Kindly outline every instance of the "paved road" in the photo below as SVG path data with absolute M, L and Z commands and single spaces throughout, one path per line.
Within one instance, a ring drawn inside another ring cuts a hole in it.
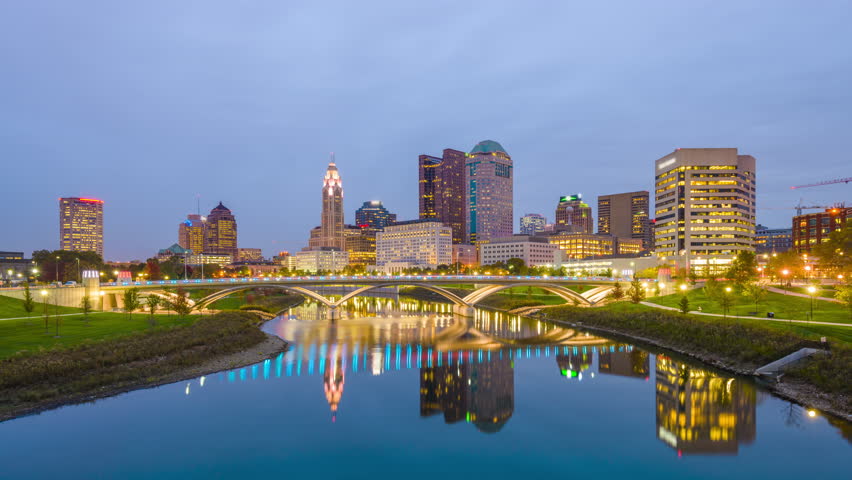
M 813 325 L 822 325 L 842 327 L 852 328 L 852 324 L 815 321 L 797 320 L 774 318 L 770 318 L 747 316 L 743 316 L 727 315 L 728 318 L 735 318 L 755 320 L 791 323 L 797 323 Z M 664 306 L 648 302 L 641 302 L 642 305 L 666 310 L 679 311 L 678 308 Z M 689 314 L 719 317 L 724 317 L 724 314 L 716 314 L 694 311 L 690 311 Z
M 785 290 L 774 287 L 767 287 L 767 290 L 771 292 L 776 293 L 805 298 L 811 298 L 810 295 Z M 816 300 L 827 301 L 837 303 L 841 303 L 839 299 L 828 297 L 815 297 Z
M 13 320 L 22 320 L 28 319 L 43 320 L 43 314 L 38 314 L 28 317 L 0 318 L 0 321 Z M 59 317 L 70 316 L 79 316 L 84 315 L 81 313 L 72 313 L 68 314 L 63 314 L 55 315 L 51 314 L 50 317 L 51 318 L 59 316 Z M 100 313 L 105 313 L 107 312 L 93 311 L 88 314 L 93 315 Z

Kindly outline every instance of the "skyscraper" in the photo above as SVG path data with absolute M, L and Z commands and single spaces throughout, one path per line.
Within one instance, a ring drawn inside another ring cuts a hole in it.
M 610 234 L 615 237 L 641 239 L 643 243 L 643 250 L 649 250 L 653 248 L 653 242 L 649 211 L 649 191 L 637 191 L 625 193 L 598 196 L 598 234 Z
M 577 233 L 593 233 L 593 220 L 592 209 L 587 203 L 583 202 L 581 194 L 561 196 L 555 212 L 555 230 L 560 231 L 567 231 Z
M 197 214 L 188 214 L 186 220 L 179 224 L 178 241 L 178 245 L 185 249 L 191 250 L 197 254 L 204 253 L 205 244 L 205 240 L 204 236 L 205 230 L 201 216 Z
M 322 205 L 321 222 L 317 236 L 310 239 L 309 248 L 324 247 L 330 247 L 345 251 L 343 196 L 342 180 L 332 156 L 324 177 L 322 191 Z
M 237 225 L 235 217 L 229 209 L 220 202 L 217 206 L 213 208 L 207 218 L 206 227 L 206 244 L 204 247 L 207 253 L 225 255 L 231 255 L 231 259 L 236 259 L 238 251 L 237 244 Z
M 381 229 L 391 223 L 396 222 L 396 215 L 389 212 L 383 205 L 381 201 L 369 201 L 363 203 L 362 207 L 356 210 L 355 217 L 355 222 L 358 227 L 367 227 L 375 229 Z
M 465 238 L 465 153 L 454 149 L 444 149 L 442 158 L 425 155 L 418 156 L 419 184 L 419 218 L 424 219 L 435 219 L 450 227 L 453 231 L 453 243 L 463 243 Z
M 494 238 L 511 236 L 513 232 L 513 166 L 512 159 L 499 143 L 488 139 L 477 144 L 467 156 L 465 164 L 467 177 L 466 188 L 466 231 L 468 243 L 485 243 Z
M 535 235 L 544 232 L 546 223 L 546 218 L 540 214 L 534 213 L 529 213 L 520 218 L 520 234 L 525 235 Z
M 92 251 L 103 257 L 103 201 L 97 199 L 73 197 L 59 199 L 60 213 L 59 217 L 60 237 L 60 249 L 68 251 Z
M 754 251 L 756 184 L 756 160 L 750 155 L 738 155 L 737 148 L 682 148 L 655 161 L 655 250 L 657 256 L 677 260 L 677 267 L 718 273 L 725 270 L 739 252 Z

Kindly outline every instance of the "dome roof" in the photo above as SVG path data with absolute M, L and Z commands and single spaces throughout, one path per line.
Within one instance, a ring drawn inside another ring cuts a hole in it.
M 499 143 L 495 141 L 489 140 L 485 140 L 478 143 L 470 152 L 470 154 L 484 153 L 501 152 L 507 155 L 507 153 Z

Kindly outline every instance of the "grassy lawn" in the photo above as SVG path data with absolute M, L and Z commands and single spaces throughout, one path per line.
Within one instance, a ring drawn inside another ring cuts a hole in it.
M 27 313 L 24 309 L 22 300 L 4 296 L 0 296 L 0 319 L 7 318 L 26 317 Z M 61 314 L 70 313 L 75 313 L 81 310 L 77 308 L 48 305 L 49 311 L 53 315 L 55 311 Z M 37 316 L 42 314 L 44 307 L 43 303 L 38 302 L 38 290 L 34 288 L 33 295 L 37 302 L 32 315 Z
M 800 320 L 806 320 L 810 311 L 811 299 L 775 293 L 769 291 L 765 298 L 757 307 L 742 296 L 732 291 L 731 295 L 735 302 L 733 307 L 729 311 L 729 315 L 738 315 L 766 317 L 766 312 L 774 312 L 777 318 Z M 841 304 L 816 300 L 814 304 L 814 316 L 813 320 L 840 323 L 852 323 L 849 310 Z M 707 298 L 704 293 L 704 289 L 691 290 L 688 294 L 691 310 L 696 310 L 700 306 L 703 313 L 715 313 L 722 314 L 723 310 L 716 301 Z M 665 306 L 677 308 L 682 297 L 681 293 L 649 298 L 649 302 Z

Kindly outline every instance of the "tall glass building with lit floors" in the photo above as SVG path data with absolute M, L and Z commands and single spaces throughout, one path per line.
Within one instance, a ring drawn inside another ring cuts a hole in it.
M 754 252 L 756 193 L 756 159 L 748 155 L 739 155 L 736 148 L 682 148 L 655 161 L 655 254 L 669 264 L 681 268 L 694 269 L 698 275 L 708 271 L 720 273 L 725 270 L 738 253 L 745 251 Z

